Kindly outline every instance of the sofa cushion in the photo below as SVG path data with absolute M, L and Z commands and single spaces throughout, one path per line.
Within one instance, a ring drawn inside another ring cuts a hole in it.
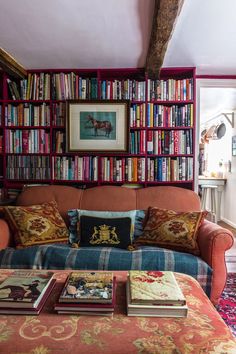
M 59 242 L 67 242 L 69 233 L 64 221 L 60 215 L 55 201 L 41 204 L 41 205 L 23 206 L 8 206 L 4 208 L 5 216 L 12 230 L 16 247 L 21 248 L 35 245 Z
M 136 239 L 136 245 L 153 245 L 185 252 L 187 252 L 198 255 L 200 253 L 197 241 L 197 236 L 198 228 L 207 212 L 176 212 L 172 210 L 162 209 L 155 207 L 150 207 L 148 211 L 148 218 L 142 235 Z
M 116 247 L 126 249 L 131 245 L 130 230 L 132 226 L 131 224 L 131 220 L 129 217 L 119 218 L 101 218 L 84 215 L 80 217 L 79 230 L 79 236 L 80 240 L 79 244 L 81 247 L 92 246 L 112 247 Z
M 136 210 L 126 211 L 121 211 L 117 212 L 113 211 L 96 211 L 88 210 L 74 209 L 70 209 L 72 210 L 68 210 L 69 222 L 69 243 L 73 245 L 79 242 L 79 235 L 78 233 L 80 217 L 86 215 L 84 216 L 89 216 L 107 218 L 118 218 L 127 217 L 131 219 L 130 239 L 133 240 L 134 236 L 135 220 L 136 214 Z

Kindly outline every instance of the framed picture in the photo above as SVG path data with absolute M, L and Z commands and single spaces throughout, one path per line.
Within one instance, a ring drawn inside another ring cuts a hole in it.
M 67 103 L 67 120 L 66 124 L 67 150 L 69 152 L 76 152 L 80 151 L 87 152 L 128 152 L 129 148 L 129 120 L 130 104 L 129 100 L 103 100 L 99 101 L 89 100 L 69 100 Z
M 236 136 L 233 136 L 232 139 L 232 156 L 236 156 Z

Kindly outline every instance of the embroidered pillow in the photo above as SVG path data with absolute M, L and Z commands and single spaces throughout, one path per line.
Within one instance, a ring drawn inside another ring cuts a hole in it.
M 106 218 L 118 218 L 127 217 L 131 219 L 131 225 L 130 234 L 128 238 L 132 240 L 133 240 L 134 236 L 135 225 L 136 217 L 136 210 L 116 212 L 117 211 L 95 211 L 76 209 L 72 209 L 68 211 L 69 221 L 69 242 L 71 245 L 75 244 L 79 242 L 79 237 L 78 233 L 80 217 L 84 215 L 87 216 L 99 217 Z
M 132 226 L 130 217 L 118 218 L 103 218 L 87 216 L 82 215 L 80 218 L 79 228 L 80 240 L 80 246 L 83 247 L 97 246 L 106 247 L 116 247 L 126 249 L 130 246 L 131 242 L 131 238 L 126 236 L 130 234 L 131 228 Z
M 197 241 L 197 233 L 203 219 L 207 213 L 205 212 L 176 212 L 172 210 L 161 209 L 156 207 L 150 207 L 148 211 L 148 218 L 142 235 L 136 239 L 136 245 L 148 245 L 157 246 L 198 255 L 200 253 Z
M 36 245 L 68 241 L 68 235 L 69 235 L 67 227 L 58 210 L 56 202 L 54 201 L 39 205 L 27 206 L 8 206 L 4 208 L 5 216 L 13 232 L 15 244 L 17 248 L 21 248 Z

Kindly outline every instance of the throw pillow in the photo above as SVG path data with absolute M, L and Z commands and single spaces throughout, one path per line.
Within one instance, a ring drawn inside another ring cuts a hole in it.
M 8 206 L 4 208 L 5 216 L 13 232 L 15 244 L 17 248 L 21 248 L 35 245 L 59 242 L 64 242 L 68 241 L 68 229 L 58 210 L 55 200 L 41 205 L 25 206 Z
M 117 211 L 94 211 L 78 209 L 72 209 L 68 211 L 69 221 L 69 242 L 71 245 L 76 244 L 79 242 L 79 237 L 78 233 L 80 217 L 86 215 L 84 216 L 89 216 L 106 218 L 118 218 L 127 217 L 131 219 L 131 222 L 130 237 L 132 241 L 134 237 L 134 233 L 136 218 L 136 210 L 116 212 Z
M 161 209 L 156 207 L 150 207 L 148 211 L 148 218 L 143 233 L 136 241 L 136 245 L 151 245 L 190 253 L 198 255 L 200 253 L 197 241 L 197 235 L 198 229 L 207 213 L 208 212 L 176 212 L 172 210 Z
M 108 247 L 116 247 L 126 249 L 130 246 L 131 242 L 130 235 L 131 224 L 131 220 L 129 217 L 119 218 L 102 218 L 87 216 L 80 216 L 80 226 L 79 230 L 80 238 L 80 246 L 83 247 L 95 246 Z

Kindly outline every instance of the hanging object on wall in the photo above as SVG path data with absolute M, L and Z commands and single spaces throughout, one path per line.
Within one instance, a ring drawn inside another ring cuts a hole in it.
M 225 135 L 226 131 L 226 127 L 225 123 L 222 122 L 216 125 L 215 124 L 213 125 L 208 129 L 205 128 L 201 133 L 201 143 L 209 143 L 210 140 L 218 140 L 222 138 Z

